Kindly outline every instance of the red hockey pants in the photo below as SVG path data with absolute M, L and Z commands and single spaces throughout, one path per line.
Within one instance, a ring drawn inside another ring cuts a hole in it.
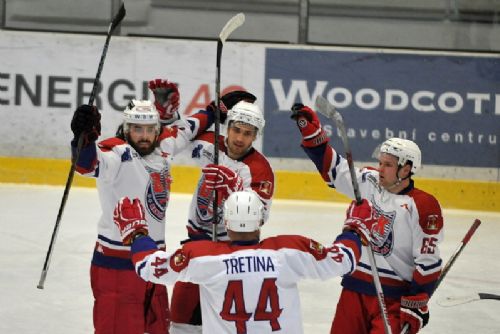
M 349 290 L 343 289 L 337 305 L 335 316 L 331 328 L 331 334 L 385 334 L 384 324 L 377 297 L 358 293 Z M 401 329 L 399 312 L 400 308 L 400 303 L 399 299 L 385 298 L 392 333 L 400 333 Z
M 91 265 L 91 282 L 94 298 L 93 320 L 96 334 L 142 334 L 146 332 L 150 334 L 168 334 L 169 320 L 169 311 L 167 291 L 165 286 L 148 283 L 139 278 L 133 270 L 118 270 L 99 267 Z

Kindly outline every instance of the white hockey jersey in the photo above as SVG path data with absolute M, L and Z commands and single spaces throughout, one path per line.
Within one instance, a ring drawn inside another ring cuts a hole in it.
M 413 295 L 419 292 L 427 292 L 430 296 L 433 292 L 435 284 L 441 272 L 442 262 L 438 246 L 443 239 L 443 219 L 440 206 L 437 200 L 431 195 L 414 187 L 412 179 L 409 187 L 397 194 L 390 193 L 378 185 L 378 171 L 370 168 L 355 171 L 361 196 L 372 203 L 377 216 L 383 216 L 386 223 L 374 232 L 373 242 L 375 258 L 385 296 L 397 298 L 403 295 Z M 315 164 L 323 178 L 328 185 L 335 188 L 341 193 L 353 199 L 354 194 L 347 160 L 341 156 L 329 145 L 325 144 L 315 148 L 303 148 Z M 370 263 L 367 255 L 364 251 L 356 271 L 351 275 L 343 277 L 342 285 L 351 290 L 372 295 L 377 295 L 372 280 Z
M 82 150 L 75 170 L 82 175 L 96 178 L 97 187 L 102 211 L 98 224 L 98 236 L 94 253 L 92 263 L 99 266 L 120 269 L 133 269 L 131 261 L 130 247 L 122 244 L 119 231 L 113 221 L 113 211 L 120 198 L 126 196 L 130 198 L 139 198 L 145 207 L 145 213 L 149 228 L 150 234 L 160 248 L 165 248 L 165 213 L 169 200 L 171 179 L 168 158 L 186 148 L 190 141 L 205 130 L 211 123 L 211 116 L 205 113 L 198 113 L 184 120 L 178 121 L 176 125 L 162 131 L 158 139 L 159 145 L 153 153 L 142 157 L 126 141 L 115 137 L 104 140 L 94 145 L 89 145 Z M 72 143 L 73 152 L 76 145 Z
M 268 160 L 259 152 L 252 147 L 244 156 L 237 160 L 229 158 L 223 137 L 219 136 L 219 165 L 223 165 L 234 171 L 243 179 L 243 189 L 251 189 L 256 192 L 264 204 L 264 221 L 267 221 L 274 191 L 274 173 Z M 207 190 L 203 185 L 203 174 L 199 181 L 190 205 L 187 228 L 189 237 L 193 240 L 207 239 L 211 239 L 212 233 L 213 211 L 213 191 Z M 201 168 L 214 162 L 214 141 L 215 137 L 213 132 L 206 132 L 195 138 L 191 143 L 191 157 Z M 228 240 L 222 219 L 223 199 L 219 198 L 218 211 L 219 224 L 217 226 L 217 240 Z
M 139 238 L 132 244 L 133 260 L 137 274 L 145 280 L 160 284 L 173 284 L 176 280 L 200 284 L 200 294 L 201 310 L 203 317 L 203 333 L 223 333 L 252 334 L 279 333 L 294 334 L 303 333 L 299 292 L 297 286 L 298 281 L 305 278 L 325 279 L 353 272 L 360 254 L 360 240 L 353 232 L 345 232 L 338 236 L 336 242 L 328 249 L 311 239 L 301 236 L 280 236 L 268 238 L 259 242 L 220 242 L 214 243 L 206 240 L 189 242 L 172 254 L 162 251 L 157 251 L 154 242 L 148 237 Z

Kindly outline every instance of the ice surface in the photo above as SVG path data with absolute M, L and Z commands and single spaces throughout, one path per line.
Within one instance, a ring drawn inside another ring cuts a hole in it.
M 71 189 L 60 227 L 44 289 L 36 289 L 39 279 L 63 192 L 63 187 L 0 184 L 0 228 L 2 239 L 0 247 L 0 333 L 44 334 L 81 333 L 92 333 L 92 295 L 89 283 L 89 265 L 95 239 L 97 221 L 100 211 L 96 189 L 76 188 Z M 430 308 L 431 316 L 429 324 L 421 333 L 500 333 L 500 300 L 483 300 L 452 307 L 442 307 L 436 302 L 448 296 L 460 296 L 480 292 L 500 294 L 500 248 L 497 243 L 500 238 L 500 214 L 454 210 L 445 210 L 445 239 L 441 248 L 443 259 L 447 261 L 460 242 L 475 218 L 480 218 L 483 222 L 450 271 L 445 280 L 433 297 Z M 340 230 L 346 205 L 333 203 L 274 200 L 270 220 L 263 228 L 263 237 L 279 234 L 301 234 L 312 237 L 323 243 L 330 243 Z M 328 333 L 340 290 L 340 278 L 327 281 L 305 281 L 300 284 L 305 334 Z M 185 238 L 185 224 L 190 196 L 182 194 L 173 194 L 167 213 L 167 249 L 172 250 L 177 248 L 179 240 Z

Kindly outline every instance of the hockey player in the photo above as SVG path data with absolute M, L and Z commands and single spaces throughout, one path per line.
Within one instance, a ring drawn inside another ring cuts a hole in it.
M 101 128 L 100 120 L 101 116 L 96 107 L 85 105 L 78 107 L 70 124 L 75 137 L 71 143 L 74 155 L 80 134 L 85 139 L 75 170 L 82 175 L 95 178 L 99 195 L 102 212 L 98 225 L 98 235 L 92 260 L 91 271 L 91 284 L 95 300 L 93 314 L 95 333 L 167 333 L 169 315 L 167 293 L 163 286 L 154 287 L 137 278 L 134 272 L 131 260 L 130 247 L 122 244 L 119 231 L 113 222 L 113 211 L 117 201 L 123 196 L 138 197 L 146 204 L 145 217 L 149 225 L 150 236 L 160 248 L 165 248 L 165 211 L 169 201 L 171 177 L 169 164 L 167 158 L 183 149 L 189 142 L 213 123 L 214 117 L 212 113 L 204 111 L 191 116 L 183 123 L 160 132 L 160 120 L 167 122 L 172 116 L 165 114 L 159 115 L 152 101 L 132 100 L 123 113 L 123 122 L 121 130 L 116 137 L 103 140 L 96 144 Z
M 413 141 L 397 138 L 390 138 L 381 145 L 378 161 L 378 169 L 366 168 L 355 170 L 361 196 L 372 203 L 375 215 L 385 222 L 373 231 L 372 244 L 389 314 L 389 321 L 393 333 L 399 333 L 406 322 L 410 325 L 410 333 L 416 333 L 428 323 L 429 316 L 427 303 L 441 271 L 442 262 L 440 256 L 439 245 L 443 238 L 443 219 L 439 203 L 433 196 L 415 187 L 412 177 L 421 166 L 421 151 Z M 342 279 L 343 288 L 332 325 L 331 333 L 384 333 L 384 326 L 372 280 L 368 257 L 364 252 L 356 271 Z M 335 151 L 328 143 L 328 139 L 315 112 L 307 106 L 298 103 L 292 107 L 292 118 L 296 121 L 302 136 L 302 148 L 315 164 L 325 182 L 350 198 L 354 196 L 347 160 Z
M 188 238 L 185 242 L 195 240 L 212 240 L 213 211 L 213 198 L 214 188 L 218 193 L 218 218 L 222 218 L 223 202 L 232 192 L 244 189 L 255 191 L 264 203 L 264 221 L 268 219 L 274 188 L 274 173 L 268 160 L 253 147 L 253 143 L 262 132 L 265 124 L 263 114 L 260 108 L 255 104 L 256 96 L 244 91 L 233 91 L 222 96 L 220 100 L 221 121 L 226 127 L 225 136 L 219 136 L 219 164 L 214 166 L 214 132 L 206 131 L 195 138 L 191 143 L 191 157 L 202 169 L 202 174 L 191 202 L 187 226 Z M 173 290 L 171 304 L 172 334 L 181 333 L 199 333 L 201 329 L 201 315 L 199 303 L 199 290 L 196 284 L 185 282 L 177 282 Z M 162 99 L 161 95 L 167 85 L 165 80 L 157 79 L 149 82 L 149 86 L 155 97 L 155 105 L 161 110 Z M 218 240 L 227 241 L 228 237 L 223 224 L 219 223 L 216 229 Z M 216 107 L 213 100 L 207 107 L 207 112 L 214 112 Z
M 247 334 L 284 333 L 291 334 L 303 332 L 297 282 L 304 278 L 326 279 L 353 272 L 360 255 L 361 243 L 367 244 L 370 237 L 370 231 L 376 222 L 372 214 L 372 208 L 366 200 L 359 206 L 351 205 L 344 226 L 344 230 L 330 247 L 326 247 L 311 239 L 301 236 L 293 235 L 272 237 L 259 241 L 264 209 L 263 201 L 252 191 L 232 192 L 224 204 L 224 223 L 230 242 L 195 241 L 188 243 L 173 253 L 158 250 L 155 242 L 148 236 L 148 226 L 144 219 L 144 210 L 139 200 L 122 199 L 116 206 L 114 220 L 121 232 L 124 244 L 132 244 L 133 260 L 137 274 L 144 280 L 164 284 L 171 284 L 177 280 L 199 284 L 200 288 L 203 319 L 203 333 L 230 333 Z

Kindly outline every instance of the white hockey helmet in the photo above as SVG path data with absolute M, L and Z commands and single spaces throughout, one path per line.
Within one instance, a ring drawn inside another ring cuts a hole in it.
M 244 101 L 241 101 L 236 104 L 228 111 L 227 120 L 228 126 L 232 121 L 245 123 L 253 126 L 257 129 L 258 133 L 261 133 L 265 125 L 265 122 L 262 110 L 255 104 Z
M 127 132 L 129 131 L 129 124 L 153 125 L 157 125 L 157 132 L 160 128 L 159 115 L 154 103 L 148 100 L 140 100 L 132 99 L 129 103 L 125 109 L 123 113 L 123 123 L 124 131 Z
M 226 229 L 236 232 L 251 232 L 259 230 L 263 222 L 264 206 L 262 202 L 255 192 L 251 191 L 241 191 L 237 192 L 233 192 L 227 199 L 224 204 L 224 220 Z
M 384 141 L 380 147 L 380 153 L 386 153 L 394 156 L 398 158 L 398 165 L 403 166 L 408 162 L 412 161 L 412 166 L 411 171 L 414 175 L 421 166 L 421 152 L 417 144 L 410 140 L 398 138 L 391 138 Z

